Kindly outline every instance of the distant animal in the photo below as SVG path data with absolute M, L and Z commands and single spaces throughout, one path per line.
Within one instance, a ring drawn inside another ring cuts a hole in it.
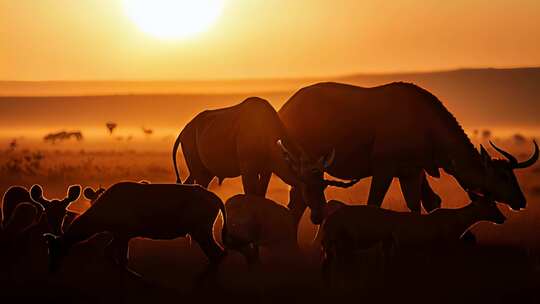
M 71 132 L 65 131 L 59 131 L 61 132 L 51 133 L 47 134 L 43 139 L 47 142 L 52 142 L 50 143 L 54 144 L 58 141 L 62 141 L 67 140 L 74 138 L 78 141 L 84 140 L 83 139 L 83 135 L 81 131 L 69 131 Z
M 455 118 L 436 97 L 426 90 L 413 84 L 398 82 L 370 88 L 361 87 L 339 83 L 325 82 L 305 87 L 296 92 L 281 108 L 278 113 L 292 140 L 296 142 L 311 159 L 325 155 L 329 149 L 335 149 L 335 159 L 325 170 L 332 176 L 344 179 L 360 179 L 372 176 L 368 205 L 380 206 L 394 176 L 399 179 L 402 192 L 408 207 L 411 211 L 420 212 L 422 202 L 425 209 L 430 211 L 440 206 L 441 199 L 429 186 L 425 172 L 434 177 L 439 177 L 439 167 L 452 175 L 464 190 L 477 191 L 493 197 L 497 201 L 506 204 L 517 211 L 527 205 L 513 170 L 532 166 L 538 159 L 538 145 L 534 142 L 535 152 L 529 160 L 519 163 L 515 157 L 492 144 L 493 148 L 505 156 L 507 160 L 493 160 L 482 146 L 479 152 L 473 145 Z M 300 194 L 292 187 L 290 206 L 305 206 Z
M 498 224 L 503 224 L 506 218 L 501 212 L 494 201 L 473 192 L 469 192 L 472 201 L 466 206 L 456 209 L 449 209 L 439 208 L 426 215 L 408 212 L 399 212 L 368 205 L 342 206 L 328 216 L 321 228 L 322 249 L 324 254 L 323 267 L 323 274 L 327 277 L 331 266 L 335 261 L 344 260 L 356 251 L 368 249 L 378 244 L 391 242 L 391 246 L 384 246 L 388 248 L 394 247 L 398 249 L 417 246 L 441 244 L 457 243 L 462 235 L 472 226 L 481 221 L 487 221 Z
M 320 157 L 313 159 L 308 157 L 289 136 L 275 110 L 268 101 L 255 97 L 251 97 L 234 106 L 221 109 L 204 111 L 191 120 L 180 133 L 173 146 L 173 162 L 177 179 L 177 183 L 181 183 L 176 158 L 178 148 L 181 143 L 183 153 L 190 175 L 183 183 L 187 184 L 196 183 L 206 188 L 214 177 L 217 177 L 220 183 L 226 178 L 241 176 L 244 193 L 264 197 L 266 193 L 271 174 L 274 173 L 286 183 L 298 189 L 300 195 L 311 209 L 311 220 L 315 223 L 321 223 L 323 216 L 321 210 L 325 202 L 324 189 L 331 184 L 323 179 L 323 171 L 333 162 L 334 154 L 331 146 Z
M 141 127 L 142 130 L 144 134 L 149 136 L 153 134 L 153 130 L 149 128 Z
M 225 209 L 227 213 L 228 221 L 228 236 L 223 241 L 226 248 L 238 251 L 243 254 L 249 264 L 252 265 L 259 262 L 259 247 L 266 247 L 274 253 L 293 254 L 298 251 L 297 236 L 297 231 L 290 211 L 285 207 L 271 200 L 259 196 L 239 194 L 228 199 L 225 203 Z
M 207 272 L 213 272 L 226 254 L 214 239 L 212 231 L 214 222 L 220 210 L 225 220 L 221 236 L 225 239 L 227 235 L 227 218 L 223 203 L 217 195 L 197 185 L 159 184 L 144 184 L 133 182 L 121 182 L 111 186 L 99 196 L 93 205 L 73 221 L 71 225 L 61 236 L 50 234 L 45 235 L 49 248 L 49 263 L 50 271 L 55 271 L 59 269 L 62 260 L 68 253 L 71 247 L 101 232 L 109 232 L 114 238 L 105 250 L 107 256 L 118 266 L 127 269 L 129 240 L 134 237 L 140 237 L 154 239 L 172 239 L 189 235 L 197 242 L 210 261 Z
M 68 189 L 66 197 L 60 200 L 56 199 L 50 200 L 43 197 L 43 190 L 41 186 L 36 184 L 31 187 L 30 191 L 23 187 L 19 186 L 11 186 L 5 193 L 3 199 L 3 205 L 2 209 L 4 221 L 9 220 L 17 206 L 22 203 L 32 203 L 38 208 L 40 217 L 44 216 L 42 223 L 46 226 L 44 232 L 51 232 L 56 234 L 60 234 L 63 219 L 66 213 L 66 209 L 70 203 L 75 201 L 79 198 L 81 191 L 81 185 L 71 185 Z

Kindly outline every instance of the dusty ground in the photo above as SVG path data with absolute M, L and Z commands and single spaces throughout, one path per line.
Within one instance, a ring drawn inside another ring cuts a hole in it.
M 418 302 L 508 302 L 540 302 L 537 291 L 540 284 L 540 164 L 516 173 L 528 200 L 528 209 L 518 213 L 511 212 L 505 207 L 500 207 L 508 217 L 508 222 L 501 226 L 483 223 L 473 228 L 480 244 L 476 247 L 445 248 L 429 255 L 412 253 L 399 259 L 381 284 L 376 279 L 378 271 L 368 259 L 360 259 L 350 266 L 349 279 L 345 285 L 331 291 L 324 287 L 320 279 L 318 252 L 309 246 L 316 228 L 304 216 L 298 238 L 303 249 L 303 258 L 292 263 L 272 262 L 268 253 L 263 255 L 267 261 L 261 268 L 250 272 L 239 255 L 233 252 L 221 267 L 217 281 L 199 285 L 194 284 L 196 276 L 204 269 L 205 259 L 197 245 L 189 246 L 186 240 L 158 241 L 135 239 L 130 244 L 131 268 L 143 277 L 138 278 L 114 268 L 103 259 L 99 250 L 105 241 L 99 239 L 83 244 L 73 251 L 63 270 L 55 276 L 48 275 L 44 269 L 46 253 L 42 243 L 36 239 L 31 248 L 22 249 L 15 261 L 3 259 L 1 265 L 0 296 L 9 297 L 17 296 L 38 297 L 41 301 L 58 303 L 57 299 L 81 302 L 162 302 L 195 300 L 199 302 L 221 301 L 256 302 L 271 303 L 276 301 L 293 302 L 298 299 L 314 302 L 322 302 L 332 299 L 346 300 L 350 297 L 368 300 L 389 300 L 413 299 Z M 86 186 L 107 186 L 122 180 L 148 180 L 152 182 L 174 182 L 175 178 L 169 151 L 144 152 L 127 150 L 83 152 L 75 150 L 15 150 L 0 151 L 0 193 L 4 192 L 11 184 L 30 186 L 35 183 L 43 184 L 46 197 L 64 196 L 68 185 L 77 183 Z M 450 177 L 444 175 L 441 179 L 432 181 L 433 188 L 442 196 L 444 207 L 459 207 L 468 202 L 465 194 Z M 326 196 L 355 204 L 363 204 L 367 198 L 369 178 L 350 189 L 329 189 Z M 219 186 L 214 181 L 209 188 L 225 199 L 241 191 L 239 179 L 232 179 Z M 288 199 L 288 186 L 273 177 L 268 196 L 284 205 Z M 394 183 L 383 207 L 400 210 L 405 208 L 398 186 Z M 523 159 L 530 153 L 531 146 L 514 144 L 510 149 Z M 69 208 L 81 211 L 88 207 L 83 199 Z M 181 176 L 185 178 L 187 174 L 182 166 Z M 215 228 L 220 229 L 220 219 Z

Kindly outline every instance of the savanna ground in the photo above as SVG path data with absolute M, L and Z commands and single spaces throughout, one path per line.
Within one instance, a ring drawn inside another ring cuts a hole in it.
M 217 282 L 200 285 L 194 284 L 197 275 L 203 271 L 206 261 L 198 246 L 183 239 L 171 241 L 132 240 L 130 244 L 130 267 L 141 275 L 142 279 L 114 268 L 104 259 L 100 250 L 106 240 L 102 237 L 80 245 L 72 251 L 61 272 L 53 276 L 46 273 L 46 250 L 43 243 L 36 239 L 29 248 L 22 249 L 15 260 L 1 260 L 0 297 L 14 299 L 37 297 L 42 302 L 107 302 L 124 302 L 129 303 L 187 301 L 208 302 L 212 301 L 239 302 L 322 302 L 348 299 L 378 301 L 391 300 L 425 302 L 476 302 L 509 303 L 540 302 L 540 188 L 540 163 L 516 173 L 528 200 L 527 210 L 515 213 L 500 205 L 508 220 L 504 225 L 498 226 L 482 223 L 473 228 L 480 244 L 441 249 L 429 254 L 416 252 L 406 253 L 398 257 L 382 283 L 378 279 L 380 272 L 368 257 L 360 258 L 349 265 L 346 285 L 329 291 L 322 282 L 319 267 L 319 251 L 309 246 L 317 228 L 309 222 L 307 213 L 302 220 L 298 236 L 302 249 L 302 257 L 285 262 L 272 259 L 271 253 L 263 251 L 263 264 L 260 269 L 249 270 L 239 254 L 231 252 L 220 269 Z M 112 150 L 83 150 L 77 148 L 78 143 L 71 142 L 43 149 L 6 148 L 0 151 L 0 192 L 4 193 L 10 185 L 22 185 L 28 187 L 36 183 L 43 184 L 46 198 L 63 197 L 70 184 L 94 187 L 107 186 L 122 180 L 146 180 L 155 183 L 175 181 L 170 151 L 165 149 L 157 151 L 130 150 L 128 146 Z M 431 184 L 443 199 L 443 206 L 450 208 L 463 206 L 469 200 L 451 177 L 444 174 L 440 179 L 431 179 Z M 327 199 L 339 199 L 352 204 L 365 204 L 370 182 L 367 178 L 350 189 L 327 189 Z M 239 179 L 228 179 L 220 186 L 214 180 L 209 188 L 224 200 L 242 191 Z M 288 202 L 288 186 L 273 176 L 268 196 L 281 204 Z M 383 207 L 398 210 L 406 210 L 398 184 L 394 183 L 384 202 Z M 501 139 L 498 143 L 522 159 L 527 158 L 532 149 L 530 144 Z M 80 212 L 89 206 L 87 202 L 82 198 L 69 208 Z M 188 176 L 180 154 L 182 179 Z M 220 231 L 220 217 L 214 230 Z

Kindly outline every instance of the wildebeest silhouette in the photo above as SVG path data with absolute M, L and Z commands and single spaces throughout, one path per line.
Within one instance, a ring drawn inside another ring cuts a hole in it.
M 43 140 L 47 142 L 52 142 L 50 143 L 54 144 L 58 141 L 70 140 L 68 139 L 73 138 L 74 138 L 78 141 L 84 140 L 83 139 L 83 135 L 81 131 L 58 131 L 60 132 L 50 133 L 45 136 L 44 136 Z
M 36 184 L 31 187 L 30 191 L 23 187 L 19 186 L 11 186 L 5 193 L 3 199 L 3 207 L 2 209 L 4 221 L 9 220 L 13 212 L 20 203 L 32 203 L 38 208 L 40 217 L 44 216 L 43 220 L 39 220 L 45 227 L 43 232 L 51 232 L 57 234 L 61 233 L 62 222 L 66 213 L 66 209 L 70 203 L 75 201 L 79 198 L 81 191 L 81 185 L 71 185 L 68 189 L 66 197 L 60 200 L 56 199 L 50 200 L 43 197 L 43 190 L 41 186 Z
M 222 237 L 226 239 L 227 231 L 226 214 L 223 203 L 217 195 L 197 185 L 161 184 L 144 184 L 133 182 L 121 182 L 113 185 L 100 195 L 92 206 L 74 220 L 69 228 L 61 236 L 46 234 L 46 238 L 49 246 L 49 265 L 51 271 L 56 271 L 71 247 L 90 238 L 97 233 L 106 232 L 112 234 L 113 239 L 106 249 L 106 254 L 114 263 L 123 268 L 127 269 L 129 240 L 134 237 L 140 237 L 154 239 L 172 239 L 189 235 L 197 242 L 210 261 L 207 271 L 211 272 L 218 266 L 225 254 L 224 250 L 214 240 L 212 231 L 214 222 L 220 210 L 224 219 Z
M 254 264 L 259 262 L 259 247 L 266 247 L 274 253 L 278 253 L 284 255 L 294 255 L 298 249 L 296 227 L 289 209 L 271 200 L 259 196 L 239 194 L 228 199 L 225 203 L 225 207 L 228 219 L 228 236 L 223 241 L 226 248 L 236 250 L 242 253 L 250 265 Z
M 337 260 L 343 261 L 357 250 L 368 249 L 378 244 L 387 244 L 381 248 L 406 248 L 430 245 L 448 244 L 459 241 L 460 237 L 472 226 L 481 221 L 487 221 L 498 224 L 503 224 L 506 219 L 493 200 L 473 192 L 469 192 L 471 202 L 465 207 L 454 209 L 438 208 L 426 215 L 409 212 L 399 212 L 380 208 L 370 205 L 347 205 L 340 203 L 340 207 L 325 219 L 320 231 L 321 235 L 321 243 L 324 254 L 323 267 L 323 274 L 327 276 L 332 263 Z
M 531 166 L 538 160 L 538 148 L 535 142 L 535 152 L 529 160 L 520 163 L 508 153 L 494 146 L 508 160 L 492 160 L 483 147 L 478 151 L 473 145 L 455 118 L 444 106 L 439 99 L 426 90 L 409 83 L 393 83 L 371 88 L 365 88 L 345 84 L 328 82 L 313 85 L 300 89 L 279 109 L 279 115 L 292 139 L 299 144 L 310 157 L 315 158 L 325 154 L 330 148 L 335 148 L 336 153 L 334 161 L 326 170 L 330 175 L 345 179 L 373 177 L 367 204 L 380 206 L 393 178 L 399 178 L 404 198 L 410 211 L 420 212 L 420 201 L 428 212 L 440 206 L 440 199 L 429 186 L 424 172 L 434 177 L 439 177 L 439 167 L 454 177 L 464 190 L 472 190 L 491 195 L 495 200 L 504 203 L 517 210 L 526 207 L 526 201 L 512 170 Z M 293 189 L 291 193 L 291 205 L 303 205 L 301 198 Z
M 177 178 L 177 183 L 181 183 L 176 162 L 177 151 L 180 143 L 190 175 L 184 183 L 197 183 L 206 188 L 214 177 L 218 177 L 220 183 L 226 178 L 241 176 L 245 194 L 265 196 L 272 172 L 288 184 L 294 186 L 312 211 L 311 220 L 319 224 L 323 217 L 321 209 L 325 202 L 324 191 L 325 187 L 331 184 L 323 179 L 324 168 L 331 165 L 334 153 L 331 146 L 316 159 L 309 158 L 290 138 L 275 110 L 267 100 L 251 96 L 238 105 L 222 109 L 205 111 L 199 114 L 186 125 L 179 135 L 173 147 L 173 161 Z

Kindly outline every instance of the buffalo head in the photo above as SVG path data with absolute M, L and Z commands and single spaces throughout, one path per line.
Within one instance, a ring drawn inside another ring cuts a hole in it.
M 508 205 L 514 210 L 519 210 L 526 207 L 526 200 L 524 195 L 521 190 L 513 170 L 530 167 L 538 160 L 539 154 L 539 149 L 536 141 L 533 141 L 535 150 L 532 156 L 526 161 L 522 162 L 518 162 L 514 156 L 498 147 L 491 142 L 490 143 L 493 148 L 504 156 L 507 159 L 492 159 L 484 148 L 481 146 L 481 155 L 482 161 L 485 171 L 485 179 L 483 183 L 484 187 L 483 192 L 490 195 L 494 200 Z
M 324 174 L 325 170 L 332 165 L 335 158 L 335 150 L 333 149 L 325 155 L 315 160 L 311 159 L 305 153 L 301 152 L 297 154 L 291 152 L 280 139 L 277 143 L 279 145 L 287 161 L 301 183 L 297 185 L 307 206 L 311 211 L 311 221 L 315 224 L 321 224 L 324 218 L 324 209 L 326 202 L 324 191 L 327 186 L 334 186 L 346 188 L 353 185 L 358 181 L 345 182 L 324 180 Z

